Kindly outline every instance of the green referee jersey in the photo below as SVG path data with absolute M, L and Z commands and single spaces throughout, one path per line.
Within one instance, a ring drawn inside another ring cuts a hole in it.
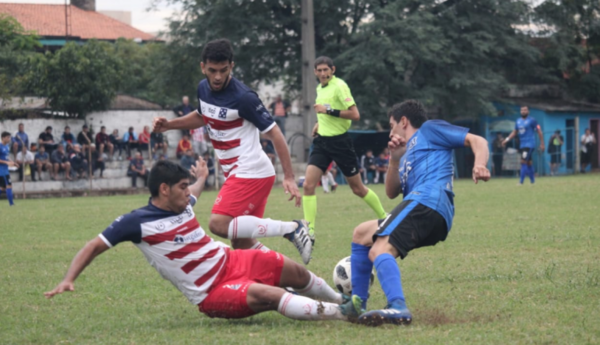
M 332 76 L 332 78 L 324 88 L 320 83 L 316 90 L 317 93 L 316 104 L 329 105 L 335 110 L 346 110 L 356 104 L 349 88 L 343 80 Z M 319 122 L 318 134 L 325 137 L 337 136 L 346 133 L 349 128 L 350 128 L 352 120 L 336 117 L 321 113 L 317 113 L 318 124 Z

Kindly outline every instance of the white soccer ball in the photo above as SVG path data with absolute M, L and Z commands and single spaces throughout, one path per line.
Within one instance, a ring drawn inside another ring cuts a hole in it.
M 334 284 L 339 291 L 344 294 L 348 295 L 352 295 L 351 270 L 351 260 L 350 255 L 337 263 L 334 269 L 333 274 L 333 280 Z M 370 287 L 374 281 L 374 273 L 372 270 L 370 278 Z

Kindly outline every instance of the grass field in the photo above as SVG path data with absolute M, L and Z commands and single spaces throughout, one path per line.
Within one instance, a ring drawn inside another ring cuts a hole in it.
M 122 244 L 100 256 L 77 280 L 74 292 L 46 300 L 43 295 L 60 281 L 76 252 L 120 215 L 145 204 L 147 196 L 17 200 L 17 207 L 9 209 L 5 199 L 0 204 L 0 344 L 368 344 L 407 344 L 411 343 L 452 344 L 600 344 L 600 175 L 587 175 L 574 177 L 540 178 L 535 185 L 516 186 L 515 179 L 501 179 L 478 185 L 466 180 L 456 181 L 456 215 L 453 229 L 444 243 L 414 251 L 400 264 L 407 302 L 414 316 L 413 325 L 406 327 L 385 326 L 376 330 L 339 322 L 300 322 L 289 320 L 273 312 L 235 321 L 208 318 L 199 313 L 168 281 L 162 280 L 132 244 Z M 317 227 L 317 244 L 309 268 L 330 282 L 335 262 L 349 254 L 352 229 L 361 222 L 373 218 L 373 213 L 346 187 L 341 187 L 335 195 L 318 194 L 319 216 Z M 302 211 L 287 203 L 281 189 L 273 189 L 265 215 L 277 219 L 301 218 Z M 216 192 L 207 192 L 201 198 L 196 211 L 201 224 L 206 225 Z M 270 238 L 263 243 L 299 261 L 299 255 L 288 241 Z M 381 308 L 386 302 L 377 281 L 371 290 L 370 308 Z M 386 199 L 382 186 L 373 186 L 388 211 L 398 202 Z

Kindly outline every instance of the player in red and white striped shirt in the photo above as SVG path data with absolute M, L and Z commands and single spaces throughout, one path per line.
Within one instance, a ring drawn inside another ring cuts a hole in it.
M 294 230 L 305 228 L 296 222 L 286 222 L 262 218 L 269 194 L 275 179 L 275 169 L 260 146 L 260 132 L 267 139 L 271 140 L 279 157 L 284 173 L 283 189 L 291 195 L 290 200 L 296 198 L 296 207 L 300 206 L 301 198 L 295 181 L 288 149 L 283 134 L 256 94 L 240 81 L 230 75 L 233 67 L 233 50 L 229 41 L 222 39 L 207 43 L 202 54 L 201 68 L 207 78 L 199 83 L 198 90 L 199 109 L 184 116 L 171 120 L 160 118 L 154 119 L 154 132 L 160 132 L 176 129 L 194 129 L 202 126 L 206 127 L 222 168 L 227 179 L 214 204 L 209 224 L 211 232 L 221 237 L 230 239 L 233 247 L 237 249 L 258 249 L 265 247 L 255 238 L 285 236 L 295 244 L 300 253 L 305 264 L 309 262 L 312 249 L 310 238 L 302 231 L 295 235 Z
M 276 310 L 286 317 L 301 320 L 347 320 L 339 305 L 345 298 L 305 268 L 282 255 L 267 249 L 255 250 L 231 250 L 223 243 L 214 241 L 206 234 L 197 221 L 192 208 L 202 191 L 208 172 L 205 162 L 201 158 L 191 170 L 198 181 L 189 186 L 190 174 L 180 166 L 168 161 L 158 161 L 151 171 L 149 181 L 151 196 L 148 205 L 118 218 L 99 236 L 85 245 L 74 258 L 64 279 L 54 290 L 45 293 L 46 298 L 74 289 L 74 281 L 84 269 L 97 256 L 121 242 L 132 241 L 162 277 L 168 280 L 187 297 L 190 302 L 198 306 L 200 311 L 211 317 L 232 318 L 242 318 L 266 311 Z M 283 286 L 294 288 L 299 295 L 290 294 L 284 290 Z M 316 298 L 325 302 L 317 302 L 311 298 Z

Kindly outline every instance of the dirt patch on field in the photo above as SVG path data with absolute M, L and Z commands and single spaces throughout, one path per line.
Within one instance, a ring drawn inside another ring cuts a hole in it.
M 439 326 L 449 324 L 478 323 L 487 323 L 492 322 L 499 318 L 499 315 L 480 315 L 474 314 L 466 316 L 454 316 L 439 309 L 433 308 L 428 308 L 424 309 L 415 309 L 413 312 L 413 323 L 434 326 Z

